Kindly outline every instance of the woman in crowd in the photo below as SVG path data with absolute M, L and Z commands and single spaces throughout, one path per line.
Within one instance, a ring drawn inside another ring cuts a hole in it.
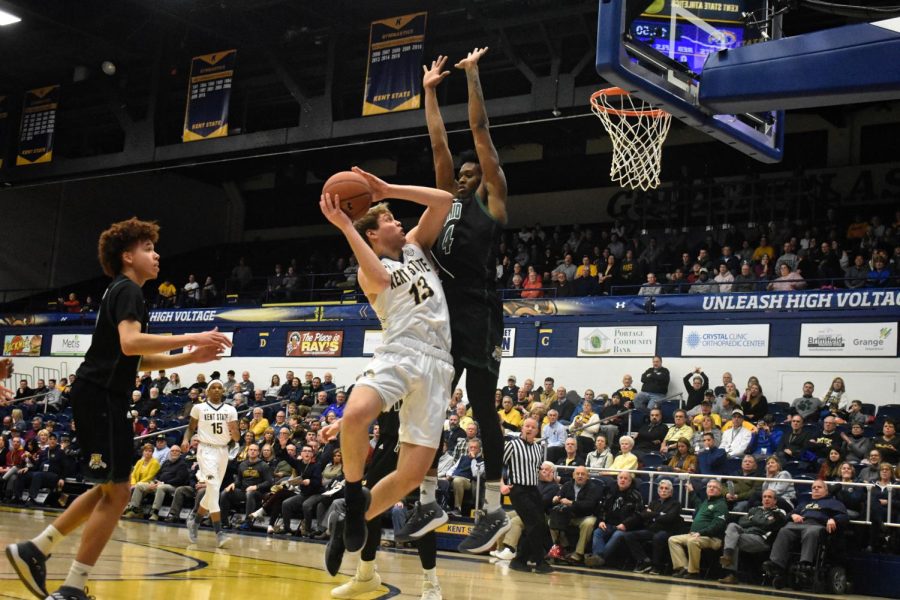
M 676 443 L 676 451 L 667 465 L 668 469 L 678 473 L 695 473 L 697 469 L 697 456 L 692 452 L 691 442 L 685 438 L 680 438 Z
M 621 452 L 614 460 L 610 468 L 614 471 L 611 475 L 615 476 L 618 471 L 623 470 L 633 470 L 638 468 L 639 462 L 637 456 L 632 453 L 634 442 L 633 438 L 629 436 L 622 436 L 619 441 L 620 448 Z
M 618 278 L 619 272 L 617 262 L 614 255 L 610 255 L 605 265 L 598 267 L 598 283 L 603 294 L 608 295 L 612 292 L 612 287 L 618 283 Z
M 840 467 L 845 462 L 841 451 L 833 447 L 829 452 L 828 455 L 821 465 L 818 474 L 818 479 L 826 481 L 840 481 Z
M 180 380 L 180 376 L 176 373 L 170 373 L 169 379 L 162 391 L 163 395 L 175 394 L 180 390 L 184 388 Z
M 758 280 L 762 285 L 774 278 L 773 266 L 769 257 L 768 254 L 762 254 L 758 263 L 753 266 L 753 270 Z
M 758 381 L 754 383 L 750 383 L 741 401 L 740 407 L 743 411 L 747 422 L 754 423 L 764 418 L 768 411 L 768 406 L 767 399 L 763 393 L 760 385 Z
M 275 374 L 271 377 L 270 385 L 265 392 L 264 396 L 266 401 L 270 402 L 274 401 L 278 399 L 279 392 L 281 387 L 279 375 Z
M 835 377 L 832 382 L 830 387 L 822 399 L 824 405 L 831 405 L 838 410 L 845 411 L 849 410 L 850 399 L 846 397 L 846 389 L 844 380 L 840 377 Z
M 775 492 L 777 500 L 778 506 L 788 513 L 792 511 L 796 502 L 796 491 L 791 481 L 792 477 L 790 473 L 782 468 L 781 460 L 774 455 L 767 458 L 765 465 L 765 481 L 761 484 L 760 501 L 761 499 L 761 493 L 769 489 Z
M 717 446 L 721 441 L 721 437 L 722 433 L 720 429 L 716 428 L 713 420 L 711 416 L 705 416 L 701 421 L 701 427 L 694 435 L 691 441 L 691 445 L 696 452 L 701 450 L 704 446 L 702 440 L 704 434 L 708 433 L 713 435 Z
M 873 482 L 880 477 L 879 468 L 882 458 L 881 452 L 876 447 L 869 451 L 868 460 L 868 464 L 859 470 L 858 479 L 859 482 Z
M 595 439 L 600 428 L 599 415 L 593 411 L 593 407 L 590 400 L 586 399 L 582 403 L 582 410 L 579 414 L 575 416 L 569 428 L 570 433 L 576 436 L 578 447 L 579 454 L 586 454 L 594 448 L 595 443 Z
M 845 432 L 841 432 L 841 436 L 844 441 L 843 450 L 848 461 L 852 463 L 861 463 L 866 459 L 873 448 L 873 440 L 864 435 L 864 428 L 862 424 L 858 422 L 854 422 L 851 426 L 849 435 Z
M 843 462 L 840 466 L 839 470 L 840 474 L 839 484 L 831 487 L 831 493 L 844 504 L 851 519 L 858 519 L 865 509 L 866 495 L 867 497 L 866 488 L 862 486 L 848 485 L 856 482 L 856 474 L 854 466 L 848 462 Z
M 625 409 L 622 402 L 622 395 L 616 390 L 604 404 L 599 415 L 601 421 L 600 428 L 600 432 L 605 435 L 609 446 L 614 446 L 619 434 L 621 425 L 623 427 L 623 417 L 613 417 Z
M 236 457 L 235 461 L 239 464 L 247 459 L 250 445 L 255 443 L 255 437 L 252 432 L 246 431 L 243 435 L 242 444 L 241 448 Z
M 585 461 L 585 466 L 589 469 L 607 469 L 612 465 L 614 458 L 610 449 L 608 448 L 607 437 L 602 433 L 597 435 L 595 442 L 595 450 L 587 454 Z
M 291 386 L 286 398 L 289 403 L 298 404 L 300 403 L 304 395 L 304 391 L 302 387 L 300 379 L 298 377 L 294 377 L 291 381 Z

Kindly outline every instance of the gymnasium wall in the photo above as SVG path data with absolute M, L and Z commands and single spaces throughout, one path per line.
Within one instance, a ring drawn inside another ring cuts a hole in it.
M 162 243 L 159 247 L 165 269 L 165 257 L 226 241 L 229 222 L 234 218 L 231 206 L 222 189 L 169 172 L 122 176 L 6 190 L 2 196 L 3 215 L 0 220 L 4 225 L 0 243 L 0 289 L 55 288 L 101 276 L 96 246 L 100 233 L 113 222 L 134 216 L 159 222 L 162 227 Z

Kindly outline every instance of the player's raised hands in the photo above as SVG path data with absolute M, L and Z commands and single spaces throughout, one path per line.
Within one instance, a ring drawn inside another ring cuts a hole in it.
M 480 58 L 488 51 L 488 47 L 479 48 L 477 47 L 469 52 L 466 58 L 461 60 L 455 64 L 455 67 L 463 70 L 477 67 Z
M 341 423 L 340 418 L 332 423 L 321 428 L 318 434 L 318 437 L 321 443 L 328 443 L 340 433 Z
M 390 196 L 389 189 L 391 185 L 374 175 L 363 170 L 357 166 L 353 166 L 351 170 L 355 173 L 365 178 L 372 194 L 372 202 L 375 203 L 380 201 Z
M 191 353 L 196 363 L 204 363 L 220 359 L 225 349 L 224 345 L 214 344 L 209 345 L 198 346 Z
M 436 88 L 446 77 L 450 75 L 450 72 L 443 70 L 449 57 L 440 54 L 437 59 L 432 61 L 430 69 L 425 65 L 423 65 L 424 76 L 423 77 L 423 88 Z
M 320 210 L 327 220 L 339 229 L 343 230 L 347 227 L 352 227 L 352 222 L 349 216 L 340 208 L 340 196 L 336 194 L 332 196 L 329 192 L 320 196 Z

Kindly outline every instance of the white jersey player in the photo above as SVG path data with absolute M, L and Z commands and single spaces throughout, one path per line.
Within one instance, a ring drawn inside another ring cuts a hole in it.
M 190 423 L 185 433 L 184 446 L 188 445 L 193 433 L 197 432 L 199 443 L 197 452 L 198 472 L 198 481 L 205 483 L 205 489 L 197 513 L 189 516 L 187 524 L 189 537 L 192 543 L 196 543 L 199 523 L 208 512 L 217 537 L 217 545 L 224 548 L 228 540 L 221 528 L 221 516 L 219 508 L 220 489 L 226 472 L 228 460 L 228 444 L 239 440 L 239 432 L 237 420 L 237 412 L 234 407 L 224 403 L 224 384 L 218 380 L 212 380 L 207 387 L 207 400 L 192 407 L 190 415 Z
M 416 225 L 407 235 L 385 204 L 377 204 L 353 224 L 339 206 L 339 198 L 324 194 L 319 205 L 326 218 L 344 234 L 359 263 L 358 282 L 383 324 L 383 342 L 353 389 L 341 421 L 341 447 L 344 465 L 346 517 L 335 525 L 326 552 L 326 567 L 333 576 L 338 571 L 344 550 L 354 553 L 363 547 L 367 533 L 366 521 L 379 515 L 421 483 L 431 463 L 440 437 L 454 371 L 450 354 L 451 338 L 446 299 L 437 273 L 425 253 L 435 242 L 449 211 L 452 200 L 451 193 L 430 188 L 389 184 L 355 167 L 353 171 L 367 179 L 374 203 L 389 197 L 411 201 L 427 207 Z M 370 504 L 361 484 L 368 447 L 368 427 L 378 414 L 401 402 L 398 463 L 396 470 L 373 486 Z

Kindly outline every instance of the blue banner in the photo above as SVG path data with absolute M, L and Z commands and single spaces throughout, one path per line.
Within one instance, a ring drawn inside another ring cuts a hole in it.
M 231 91 L 237 52 L 233 49 L 192 58 L 188 94 L 183 131 L 183 142 L 186 142 L 228 136 L 228 117 Z
M 427 13 L 422 12 L 372 22 L 370 29 L 369 51 L 363 109 L 363 116 L 418 109 L 421 102 L 421 70 Z
M 17 166 L 51 162 L 52 156 L 56 114 L 60 96 L 60 85 L 54 85 L 28 90 L 25 94 L 19 136 L 19 144 L 16 160 Z

